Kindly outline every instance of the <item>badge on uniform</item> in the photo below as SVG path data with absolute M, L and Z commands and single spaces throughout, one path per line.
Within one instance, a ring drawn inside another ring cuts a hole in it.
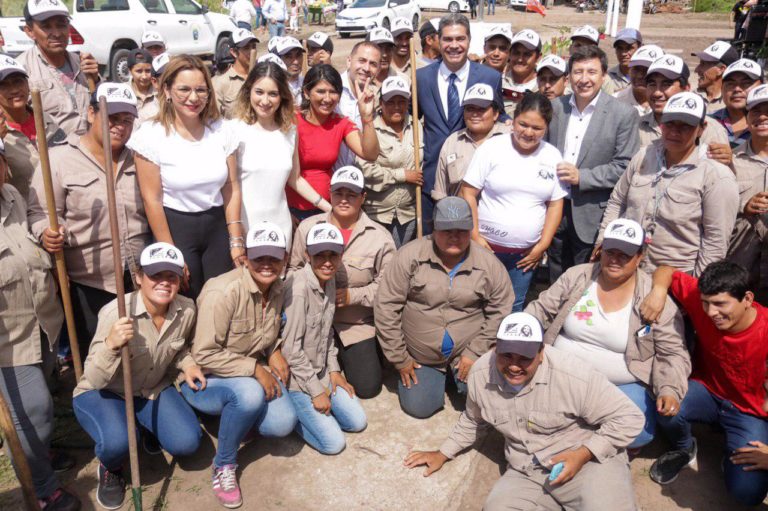
M 642 326 L 641 327 L 636 333 L 637 338 L 643 338 L 651 333 L 651 324 L 647 324 Z
M 449 164 L 454 162 L 457 158 L 457 154 L 456 153 L 452 153 L 447 156 L 447 163 Z

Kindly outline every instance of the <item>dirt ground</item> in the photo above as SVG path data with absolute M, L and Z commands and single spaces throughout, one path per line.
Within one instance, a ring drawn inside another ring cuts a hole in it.
M 304 444 L 297 436 L 267 441 L 258 438 L 241 449 L 239 459 L 245 510 L 313 509 L 368 510 L 408 509 L 413 511 L 441 509 L 450 510 L 479 510 L 487 493 L 503 469 L 503 451 L 500 436 L 492 434 L 430 478 L 422 478 L 421 469 L 410 471 L 402 467 L 402 459 L 410 449 L 435 449 L 450 431 L 459 414 L 447 398 L 444 410 L 427 420 L 411 419 L 401 412 L 398 406 L 394 373 L 388 373 L 386 387 L 378 397 L 363 403 L 369 419 L 369 427 L 364 433 L 347 435 L 348 447 L 339 456 L 322 456 Z M 648 471 L 652 462 L 666 447 L 659 438 L 631 462 L 639 508 L 646 511 L 658 511 L 680 509 L 698 511 L 738 510 L 736 506 L 726 499 L 720 470 L 722 435 L 710 428 L 696 428 L 700 448 L 698 471 L 686 470 L 674 484 L 663 488 L 650 481 Z M 210 489 L 210 464 L 215 448 L 216 421 L 203 421 L 206 434 L 199 452 L 188 460 L 140 454 L 144 509 L 198 511 L 219 509 Z M 654 43 L 685 58 L 692 69 L 695 63 L 689 52 L 702 49 L 717 38 L 728 38 L 732 32 L 725 15 L 660 14 L 644 17 L 641 29 L 647 43 Z M 95 503 L 96 466 L 89 439 L 80 431 L 68 408 L 66 392 L 61 391 L 54 444 L 65 448 L 77 458 L 77 467 L 62 476 L 63 483 L 82 498 L 84 510 L 98 509 Z M 558 7 L 550 10 L 546 18 L 500 8 L 485 21 L 512 21 L 513 29 L 534 28 L 546 40 L 559 33 L 561 28 L 589 23 L 596 27 L 604 25 L 605 17 L 595 13 L 577 14 L 572 8 Z M 18 510 L 23 509 L 21 495 L 6 456 L 0 459 L 0 510 Z M 344 66 L 349 49 L 361 38 L 335 39 L 334 63 L 341 70 Z M 304 37 L 318 28 L 313 26 L 301 33 Z M 611 47 L 609 39 L 601 44 L 607 51 Z M 425 13 L 425 18 L 441 15 L 436 13 Z M 127 499 L 123 509 L 129 509 L 132 503 Z M 264 39 L 260 53 L 266 51 Z M 322 30 L 332 31 L 332 25 Z M 768 510 L 764 503 L 759 509 Z

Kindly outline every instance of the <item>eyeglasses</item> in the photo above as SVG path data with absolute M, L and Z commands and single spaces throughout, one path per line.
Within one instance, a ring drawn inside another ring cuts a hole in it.
M 193 88 L 185 86 L 181 86 L 175 87 L 173 89 L 179 99 L 187 99 L 194 92 L 198 98 L 205 99 L 209 96 L 210 92 L 207 87 L 203 87 Z

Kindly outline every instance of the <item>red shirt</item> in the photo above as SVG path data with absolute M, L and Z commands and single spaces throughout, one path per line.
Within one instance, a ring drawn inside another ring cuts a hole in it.
M 341 145 L 347 135 L 351 132 L 357 130 L 356 125 L 346 117 L 335 115 L 331 116 L 323 125 L 315 125 L 305 120 L 303 115 L 298 113 L 297 120 L 298 154 L 300 166 L 300 174 L 325 200 L 330 200 L 330 182 L 333 171 L 332 167 L 338 159 Z M 316 207 L 304 199 L 290 187 L 286 187 L 287 200 L 290 207 L 306 211 L 316 209 Z
M 766 362 L 768 358 L 768 309 L 755 302 L 752 306 L 757 310 L 757 315 L 753 323 L 743 331 L 733 334 L 728 334 L 717 329 L 702 307 L 697 279 L 682 272 L 675 272 L 670 290 L 675 298 L 679 300 L 689 315 L 696 331 L 698 340 L 693 356 L 693 367 L 691 379 L 697 381 L 718 397 L 731 401 L 736 408 L 742 412 L 761 417 L 768 417 L 767 413 L 762 408 L 766 395 L 764 384 L 766 377 Z
M 30 141 L 35 142 L 36 140 L 36 129 L 34 117 L 33 115 L 30 115 L 25 123 L 19 124 L 8 121 L 6 122 L 9 128 L 20 132 L 27 137 Z

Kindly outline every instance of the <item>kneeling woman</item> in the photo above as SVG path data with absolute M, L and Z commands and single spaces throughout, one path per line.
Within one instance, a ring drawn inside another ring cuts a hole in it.
M 306 240 L 306 247 L 309 263 L 289 276 L 286 286 L 284 344 L 282 350 L 290 366 L 291 374 L 289 393 L 298 417 L 297 432 L 313 447 L 324 454 L 337 454 L 346 447 L 343 431 L 360 432 L 367 426 L 367 419 L 353 388 L 340 372 L 332 325 L 334 316 L 336 291 L 335 282 L 336 273 L 341 264 L 341 256 L 344 246 L 342 232 L 331 223 L 320 223 L 310 228 Z
M 535 316 L 546 330 L 545 342 L 582 359 L 588 365 L 601 372 L 636 404 L 644 412 L 646 419 L 645 428 L 629 447 L 638 448 L 653 440 L 657 413 L 666 416 L 675 416 L 687 391 L 687 378 L 691 369 L 690 357 L 684 345 L 682 316 L 670 297 L 666 299 L 662 315 L 651 325 L 641 320 L 640 305 L 652 288 L 652 278 L 638 268 L 642 259 L 645 233 L 639 223 L 626 219 L 618 219 L 607 226 L 599 262 L 578 265 L 571 268 L 525 309 Z
M 286 236 L 277 225 L 269 222 L 252 224 L 246 238 L 247 264 L 209 280 L 203 288 L 198 301 L 199 314 L 192 345 L 192 354 L 207 376 L 207 387 L 199 389 L 190 384 L 183 384 L 180 391 L 191 405 L 205 414 L 221 416 L 216 454 L 213 461 L 213 492 L 223 506 L 233 508 L 241 505 L 242 499 L 236 476 L 238 448 L 244 437 L 252 430 L 265 437 L 281 437 L 292 433 L 296 423 L 296 416 L 282 383 L 288 380 L 288 366 L 279 349 L 279 334 L 284 295 L 281 276 L 286 254 Z
M 163 448 L 172 456 L 189 455 L 196 451 L 201 437 L 201 431 L 196 415 L 172 384 L 178 378 L 204 388 L 206 380 L 190 355 L 186 344 L 195 323 L 195 307 L 190 299 L 177 295 L 184 267 L 184 260 L 181 252 L 170 244 L 156 243 L 145 248 L 140 257 L 140 270 L 137 274 L 138 291 L 125 295 L 128 317 L 119 318 L 116 299 L 100 310 L 95 336 L 85 362 L 83 375 L 74 392 L 73 407 L 77 420 L 96 443 L 95 454 L 99 460 L 97 498 L 99 504 L 108 509 L 116 509 L 122 505 L 125 492 L 122 464 L 128 452 L 128 443 L 120 349 L 127 344 L 131 353 L 131 370 L 136 418 L 138 423 L 156 437 Z

